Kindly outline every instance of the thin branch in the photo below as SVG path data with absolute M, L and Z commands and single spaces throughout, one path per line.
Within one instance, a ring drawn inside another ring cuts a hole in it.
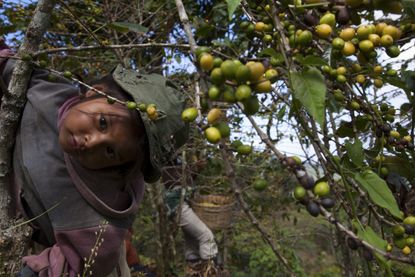
M 59 1 L 59 4 L 63 6 L 69 13 L 74 20 L 79 23 L 84 30 L 98 43 L 102 46 L 103 46 L 102 42 L 99 39 L 91 30 L 89 30 L 88 26 L 84 24 L 80 18 L 78 18 L 64 1 Z
M 59 52 L 68 52 L 87 51 L 100 49 L 103 50 L 124 49 L 139 48 L 152 48 L 156 47 L 165 48 L 184 49 L 186 50 L 190 49 L 190 44 L 184 44 L 162 43 L 142 43 L 140 44 L 121 44 L 94 46 L 89 46 L 67 47 L 63 47 L 59 48 L 49 49 L 38 51 L 33 54 L 34 57 L 44 54 L 49 54 Z
M 177 9 L 178 11 L 181 22 L 183 25 L 190 45 L 190 49 L 193 56 L 193 60 L 196 61 L 197 57 L 196 56 L 196 51 L 197 45 L 193 35 L 187 14 L 183 4 L 181 0 L 175 0 Z M 199 82 L 201 74 L 200 69 L 196 67 L 198 71 L 197 70 L 197 74 L 194 75 L 194 82 L 196 90 L 195 96 L 196 106 L 198 110 L 198 120 L 202 120 L 201 111 L 201 103 Z M 203 83 L 204 87 L 207 88 L 207 84 Z

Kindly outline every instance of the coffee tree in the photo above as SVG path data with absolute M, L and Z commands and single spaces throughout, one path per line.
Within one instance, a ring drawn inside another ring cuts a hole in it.
M 375 256 L 377 264 L 389 275 L 400 270 L 407 274 L 411 270 L 393 262 L 413 263 L 412 253 L 415 217 L 412 202 L 414 131 L 412 111 L 415 72 L 407 68 L 413 60 L 413 42 L 415 26 L 412 18 L 414 11 L 414 1 L 342 1 L 326 2 L 318 1 L 226 1 L 230 20 L 224 25 L 216 24 L 216 28 L 228 28 L 230 36 L 213 41 L 213 45 L 200 46 L 195 49 L 195 62 L 206 85 L 200 103 L 200 111 L 207 116 L 198 122 L 208 142 L 243 155 L 250 152 L 249 146 L 227 139 L 229 130 L 224 135 L 222 125 L 231 124 L 235 117 L 235 109 L 242 111 L 257 131 L 263 142 L 297 178 L 299 184 L 294 190 L 295 197 L 313 217 L 324 216 L 344 234 L 351 249 L 360 250 L 361 256 L 371 261 Z M 309 141 L 323 174 L 318 180 L 304 170 L 300 158 L 287 156 L 273 144 L 272 132 L 263 132 L 255 120 L 266 117 L 270 123 L 283 120 L 290 122 L 300 135 L 300 141 Z M 193 117 L 182 117 L 186 122 L 197 119 L 197 111 L 193 106 L 182 114 L 193 112 Z M 398 61 L 403 52 L 411 53 L 412 60 Z

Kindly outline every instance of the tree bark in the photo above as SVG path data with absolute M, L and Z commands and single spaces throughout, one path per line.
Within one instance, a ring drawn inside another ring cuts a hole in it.
M 10 180 L 12 151 L 20 118 L 26 99 L 26 92 L 32 69 L 30 63 L 18 59 L 15 66 L 9 85 L 3 96 L 0 109 L 0 216 L 1 220 L 0 225 L 0 275 L 5 276 L 9 275 L 14 276 L 13 274 L 20 269 L 20 259 L 26 250 L 27 242 L 30 236 L 30 227 L 26 224 L 18 225 L 22 221 L 14 218 L 10 210 L 11 197 L 9 189 Z M 26 35 L 18 52 L 16 57 L 23 57 L 32 53 L 38 50 L 43 35 L 50 22 L 50 17 L 54 4 L 54 0 L 39 0 L 32 19 L 27 29 Z

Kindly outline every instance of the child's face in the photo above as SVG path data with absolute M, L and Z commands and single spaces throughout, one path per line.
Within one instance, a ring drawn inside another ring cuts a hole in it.
M 78 104 L 71 108 L 62 123 L 59 132 L 59 142 L 64 151 L 75 158 L 85 167 L 91 169 L 100 169 L 108 167 L 120 165 L 137 160 L 138 150 L 138 132 L 133 120 L 127 110 L 119 104 L 108 104 L 106 98 L 96 98 Z

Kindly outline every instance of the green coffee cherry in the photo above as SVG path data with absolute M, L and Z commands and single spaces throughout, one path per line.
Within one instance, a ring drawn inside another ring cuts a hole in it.
M 64 77 L 67 78 L 71 78 L 72 77 L 72 73 L 69 71 L 65 71 L 63 74 Z
M 131 109 L 136 109 L 137 105 L 136 103 L 131 101 L 127 101 L 126 104 L 127 108 L 133 110 Z
M 140 103 L 138 106 L 138 107 L 141 112 L 145 112 L 147 108 L 147 105 L 143 103 Z

